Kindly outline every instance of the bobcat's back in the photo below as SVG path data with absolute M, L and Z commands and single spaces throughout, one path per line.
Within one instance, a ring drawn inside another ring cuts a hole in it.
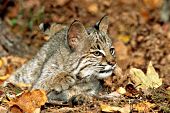
M 16 84 L 21 83 L 32 84 L 38 79 L 41 74 L 42 69 L 44 65 L 53 54 L 56 53 L 57 50 L 60 45 L 61 41 L 63 40 L 66 35 L 66 31 L 68 28 L 64 27 L 66 28 L 64 28 L 60 31 L 59 32 L 52 36 L 51 37 L 47 43 L 43 45 L 43 46 L 37 54 L 29 61 L 20 68 L 14 73 L 11 76 L 8 80 L 8 81 L 13 83 Z

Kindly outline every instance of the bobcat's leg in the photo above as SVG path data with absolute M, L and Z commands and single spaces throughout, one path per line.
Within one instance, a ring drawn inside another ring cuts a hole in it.
M 53 103 L 55 101 L 61 101 L 65 103 L 66 102 L 67 102 L 71 105 L 75 105 L 85 103 L 83 102 L 91 101 L 93 96 L 97 95 L 99 91 L 102 87 L 102 83 L 101 85 L 100 81 L 96 80 L 96 81 L 85 82 L 77 84 L 74 85 L 70 87 L 70 88 L 59 93 L 55 91 L 50 91 L 52 92 L 48 93 L 48 97 L 49 103 L 51 102 Z
M 62 104 L 67 103 L 72 106 L 75 105 L 82 105 L 82 104 L 92 100 L 92 96 L 85 92 L 81 92 L 77 93 L 79 92 L 75 90 L 75 91 L 71 89 L 71 90 L 69 89 L 67 90 L 65 90 L 59 93 L 55 91 L 51 91 L 51 92 L 47 94 L 48 99 L 48 103 L 53 103 Z

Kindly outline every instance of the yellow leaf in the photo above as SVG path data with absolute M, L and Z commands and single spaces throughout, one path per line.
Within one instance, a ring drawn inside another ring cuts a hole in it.
M 15 85 L 18 87 L 23 88 L 29 88 L 33 85 L 29 84 L 23 83 L 19 83 Z
M 7 74 L 4 76 L 0 76 L 0 81 L 5 81 L 7 79 L 9 79 L 7 78 L 11 75 Z
M 113 108 L 110 106 L 105 104 L 101 104 L 100 107 L 103 112 L 113 112 Z
M 125 43 L 129 42 L 129 41 L 131 37 L 128 35 L 120 35 L 119 34 L 118 39 Z
M 148 89 L 149 88 L 157 88 L 162 85 L 162 79 L 160 78 L 159 77 L 158 73 L 156 72 L 151 62 L 150 62 L 148 66 L 146 75 L 144 74 L 142 70 L 134 68 L 131 68 L 130 71 L 131 79 L 136 85 L 140 85 L 136 88 Z
M 3 65 L 3 62 L 1 58 L 0 61 L 0 69 Z
M 40 113 L 41 111 L 41 109 L 40 108 L 36 108 L 33 113 Z
M 100 107 L 103 112 L 111 112 L 118 111 L 122 113 L 129 113 L 130 111 L 130 106 L 128 105 L 126 105 L 123 107 L 112 106 L 104 104 L 100 104 Z
M 151 62 L 150 61 L 147 69 L 147 74 L 146 72 L 148 79 L 149 79 L 153 82 L 152 83 L 150 86 L 153 88 L 157 88 L 162 85 L 162 79 L 160 79 L 158 74 L 155 70 Z
M 149 112 L 150 109 L 156 105 L 154 104 L 150 104 L 152 103 L 145 101 L 143 101 L 139 103 L 133 105 L 134 109 L 135 109 L 139 112 Z
M 121 94 L 125 94 L 126 92 L 125 88 L 121 87 L 120 86 L 117 90 L 117 92 Z

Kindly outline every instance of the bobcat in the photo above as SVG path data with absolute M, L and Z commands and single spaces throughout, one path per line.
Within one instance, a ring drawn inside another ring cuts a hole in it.
M 55 100 L 68 101 L 72 97 L 81 94 L 86 94 L 92 96 L 97 94 L 102 85 L 101 84 L 100 80 L 107 77 L 111 75 L 113 71 L 116 66 L 115 57 L 115 51 L 111 40 L 107 34 L 108 24 L 108 17 L 104 16 L 96 25 L 86 30 L 82 23 L 76 20 L 69 27 L 65 27 L 58 31 L 50 35 L 50 39 L 40 50 L 33 59 L 32 59 L 15 72 L 7 81 L 16 85 L 20 83 L 28 84 L 32 84 L 32 89 L 43 89 L 47 91 L 47 95 L 49 100 Z

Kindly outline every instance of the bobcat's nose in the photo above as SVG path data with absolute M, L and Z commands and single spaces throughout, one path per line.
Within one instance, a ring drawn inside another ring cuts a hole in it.
M 116 62 L 115 56 L 113 56 L 109 53 L 110 54 L 106 54 L 102 59 L 102 62 L 105 64 L 112 65 L 110 66 L 115 66 Z
M 108 64 L 114 66 L 116 63 L 115 59 L 114 59 L 107 61 Z
M 110 54 L 109 54 L 105 56 L 106 62 L 110 65 L 114 66 L 116 63 L 115 56 L 113 56 Z

